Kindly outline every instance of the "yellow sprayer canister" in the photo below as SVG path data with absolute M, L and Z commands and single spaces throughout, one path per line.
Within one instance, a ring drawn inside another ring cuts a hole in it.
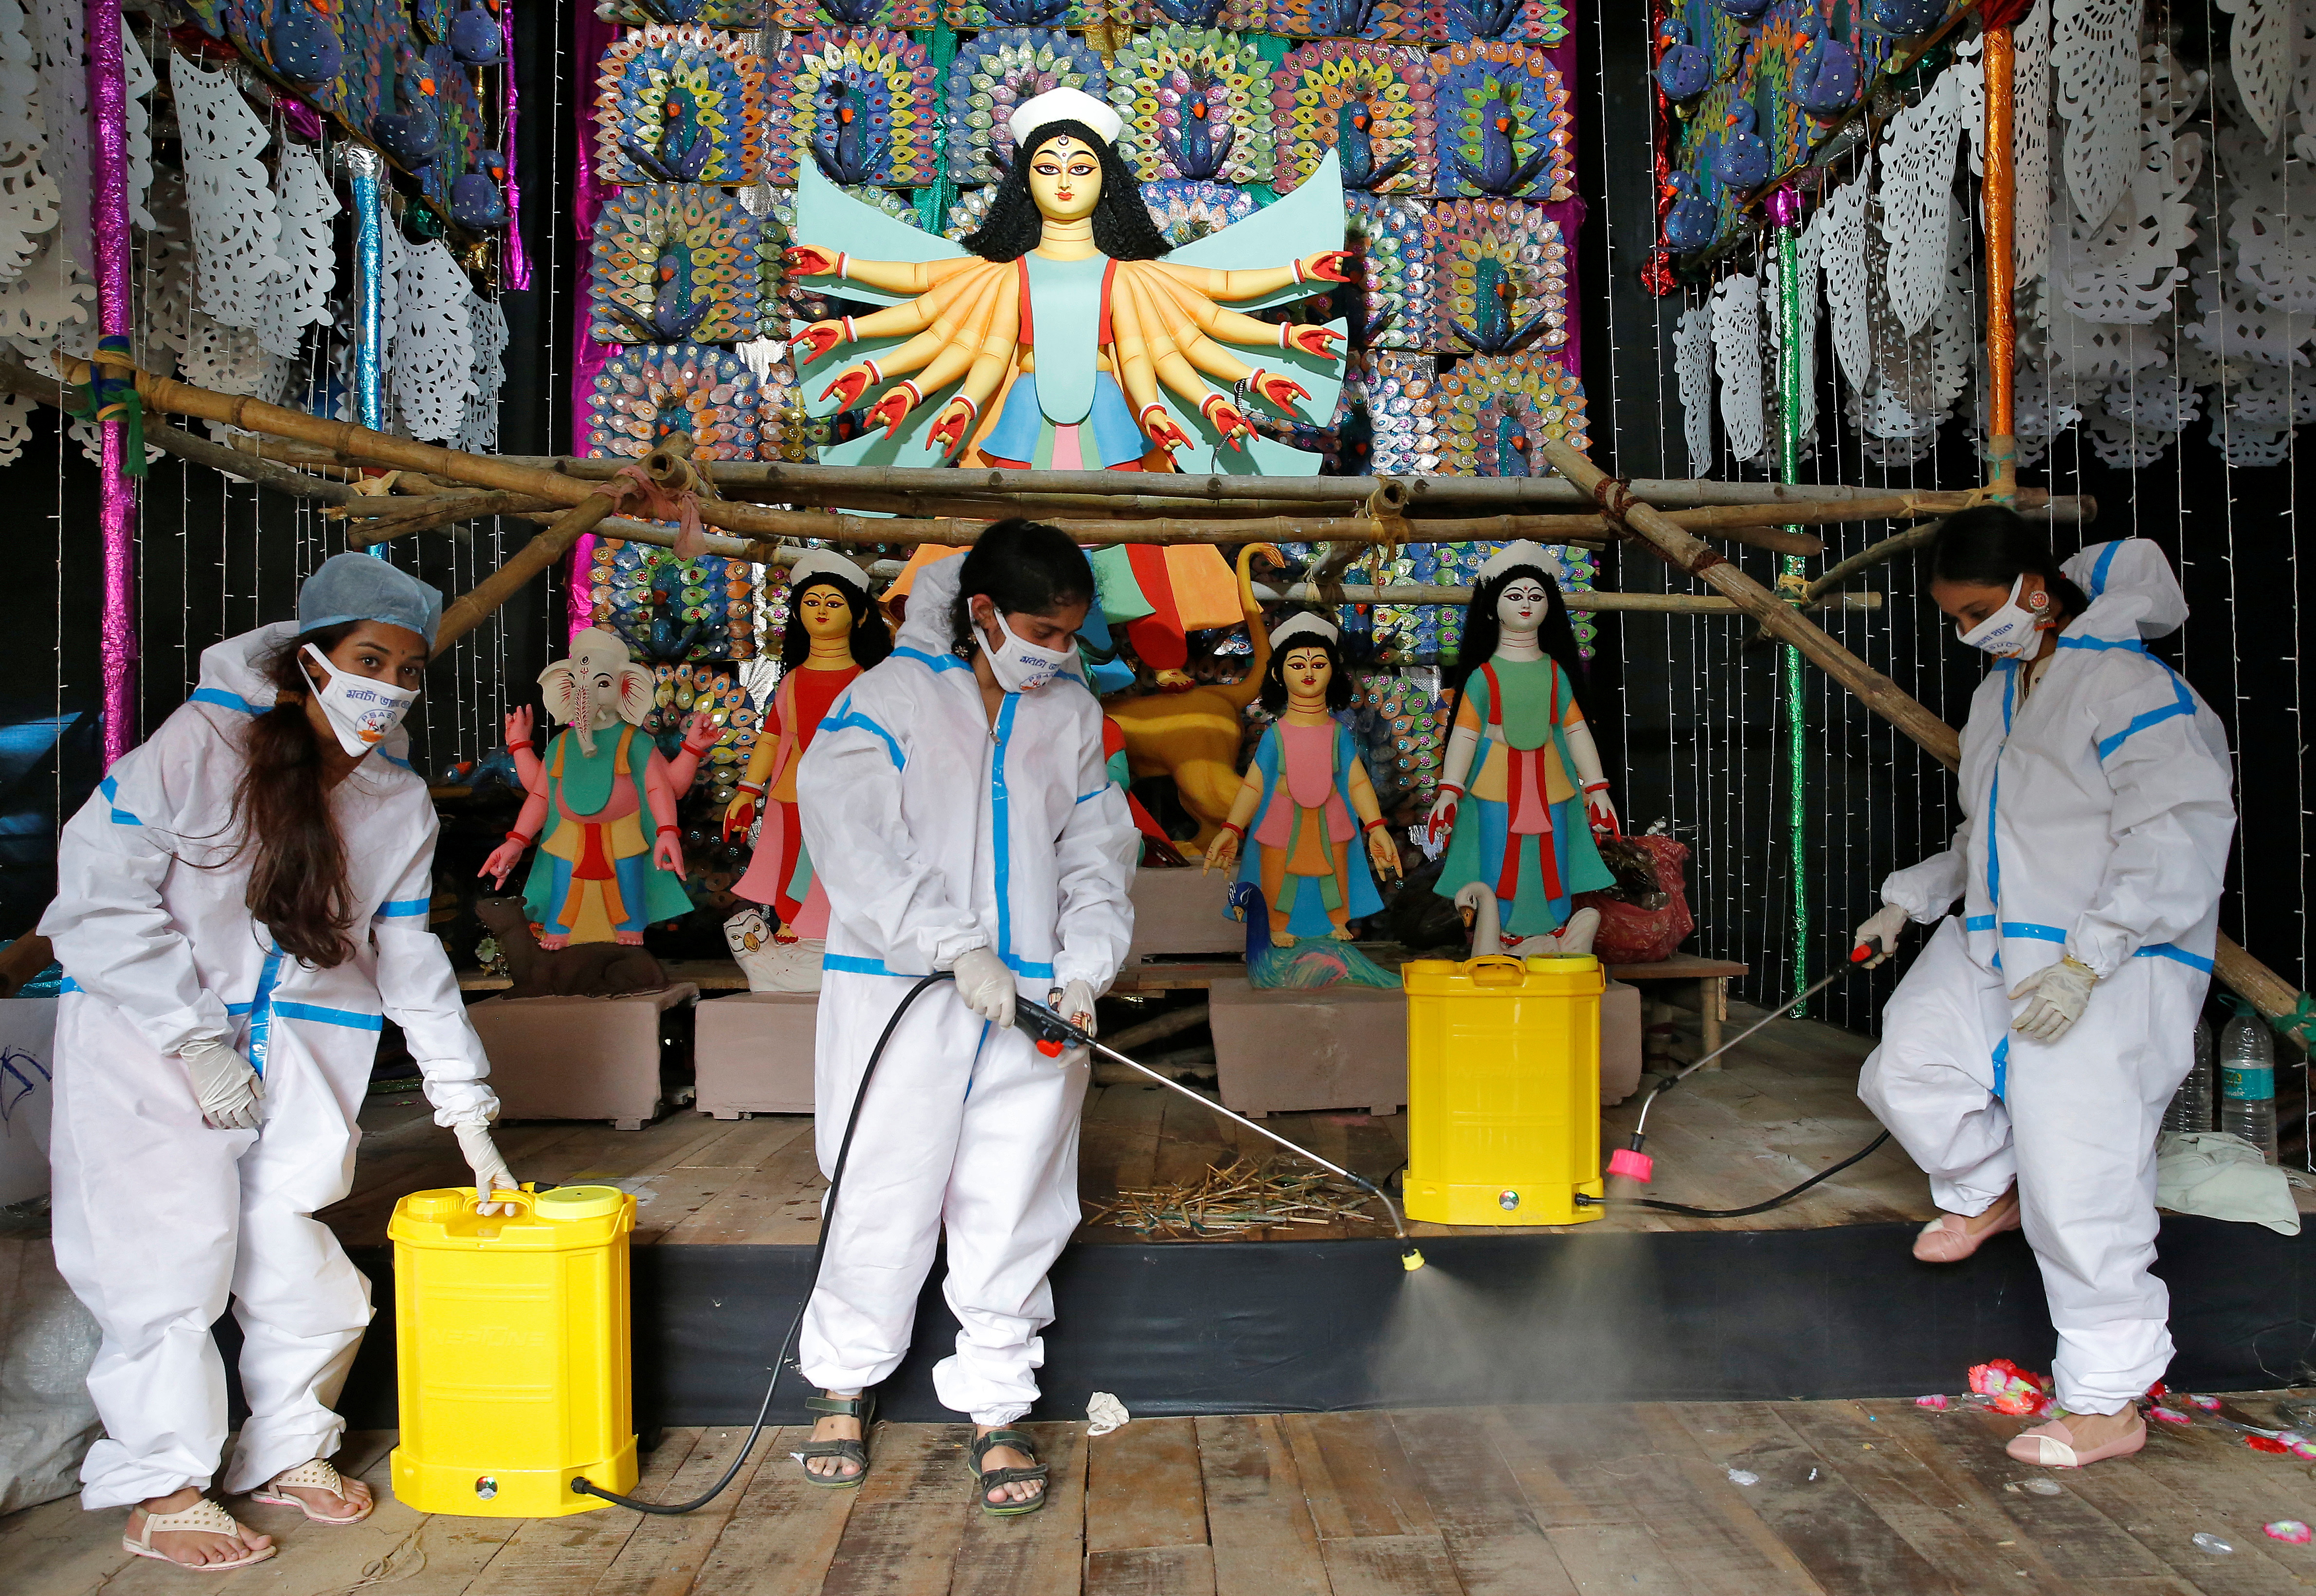
M 608 1504 L 569 1488 L 575 1476 L 618 1492 L 631 1492 L 637 1479 L 637 1440 L 632 1422 L 629 1251 L 637 1199 L 613 1186 L 570 1185 L 520 1194 L 516 1214 L 481 1215 L 473 1188 L 425 1190 L 401 1199 L 387 1226 L 394 1250 L 400 1441 L 392 1457 L 393 1490 L 402 1503 L 421 1512 L 492 1517 L 548 1517 L 589 1511 Z
M 1465 1226 L 1551 1226 L 1594 1220 L 1603 1210 L 1575 1205 L 1576 1193 L 1601 1196 L 1599 1133 L 1599 1005 L 1606 981 L 1597 959 L 1590 955 L 1527 958 L 1492 955 L 1467 961 L 1415 960 L 1402 967 L 1407 1002 L 1409 1163 L 1403 1187 L 1405 1213 L 1412 1219 Z

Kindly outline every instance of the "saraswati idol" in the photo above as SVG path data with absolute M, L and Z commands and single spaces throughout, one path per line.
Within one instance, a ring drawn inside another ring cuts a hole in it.
M 1324 424 L 1340 388 L 1341 324 L 1274 323 L 1245 313 L 1330 291 L 1348 278 L 1349 256 L 1340 247 L 1299 254 L 1312 240 L 1341 242 L 1345 224 L 1340 177 L 1332 155 L 1313 179 L 1244 221 L 1172 249 L 1154 223 L 1116 144 L 1124 128 L 1117 112 L 1082 91 L 1061 87 L 1022 103 L 1009 120 L 1019 156 L 997 189 L 985 223 L 959 245 L 914 229 L 844 195 L 806 163 L 799 170 L 797 237 L 788 265 L 832 296 L 887 308 L 802 327 L 791 344 L 805 370 L 844 349 L 852 362 L 833 372 L 813 406 L 821 414 L 853 408 L 877 387 L 864 433 L 823 450 L 827 462 L 929 464 L 953 457 L 977 466 L 1315 474 L 1320 458 L 1260 435 L 1247 412 L 1247 394 L 1289 414 L 1299 400 Z

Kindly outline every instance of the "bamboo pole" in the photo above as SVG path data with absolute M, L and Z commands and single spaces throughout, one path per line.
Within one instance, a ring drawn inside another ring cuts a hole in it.
M 1885 539 L 1826 569 L 1806 585 L 1805 595 L 1813 600 L 1869 569 L 1886 564 L 1904 554 L 1927 547 L 1934 540 L 1941 522 L 1931 522 Z
M 1562 440 L 1545 437 L 1538 444 L 1553 466 L 1599 502 L 1670 565 L 1712 585 L 1760 621 L 1764 629 L 1795 647 L 1951 770 L 1959 765 L 1960 737 L 1954 728 L 1720 555 L 1679 528 Z M 2218 938 L 2214 974 L 2272 1021 L 2308 1021 L 2312 1001 L 2223 933 Z M 2308 1048 L 2302 1030 L 2279 1028 L 2284 1035 Z
M 800 498 L 860 492 L 947 496 L 975 493 L 1004 495 L 1010 499 L 1063 494 L 1128 498 L 1158 491 L 1170 497 L 1209 502 L 1277 500 L 1364 504 L 1387 487 L 1404 487 L 1410 513 L 1445 513 L 1451 505 L 1481 505 L 1497 509 L 1592 505 L 1572 485 L 1555 477 L 1289 477 L 1175 475 L 1099 471 L 1015 471 L 977 468 L 840 467 L 769 461 L 717 461 L 703 467 L 721 489 L 793 490 Z M 1841 485 L 1725 483 L 1701 479 L 1648 479 L 1632 485 L 1653 504 L 1670 506 L 1786 505 L 1892 498 L 1887 490 Z M 2023 488 L 2014 507 L 2070 522 L 2089 518 L 2076 497 Z M 501 459 L 557 468 L 579 478 L 611 476 L 619 460 L 553 456 L 507 456 Z M 1967 494 L 1912 495 L 1926 514 L 1963 508 Z
M 596 527 L 615 506 L 615 500 L 608 494 L 591 494 L 584 501 L 567 509 L 474 588 L 445 607 L 438 629 L 434 649 L 437 655 L 468 633 L 537 575 L 567 555 L 580 536 Z

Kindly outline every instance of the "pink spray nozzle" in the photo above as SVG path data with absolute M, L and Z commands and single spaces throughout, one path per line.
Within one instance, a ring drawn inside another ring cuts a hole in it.
M 1615 1151 L 1608 1161 L 1608 1172 L 1610 1176 L 1626 1176 L 1644 1184 L 1650 1182 L 1652 1177 L 1653 1160 L 1651 1156 L 1635 1149 L 1626 1148 Z

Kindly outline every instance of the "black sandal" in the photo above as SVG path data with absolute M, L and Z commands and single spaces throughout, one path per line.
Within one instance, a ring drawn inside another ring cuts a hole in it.
M 1011 1449 L 1037 1459 L 1038 1456 L 1033 1439 L 1022 1431 L 999 1427 L 972 1442 L 969 1467 L 975 1481 L 975 1496 L 984 1512 L 995 1517 L 1019 1516 L 1040 1510 L 1047 1504 L 1048 1467 L 1039 1460 L 1026 1467 L 1003 1467 L 984 1471 L 980 1466 L 988 1450 L 1000 1447 Z M 987 1493 L 1008 1484 L 1038 1482 L 1042 1489 L 1034 1496 L 1023 1502 L 992 1502 Z
M 821 1442 L 808 1442 L 791 1452 L 808 1483 L 820 1487 L 844 1489 L 856 1487 L 864 1480 L 869 1462 L 866 1441 L 873 1423 L 876 1402 L 873 1391 L 848 1399 L 811 1396 L 805 1400 L 806 1410 L 815 1414 L 855 1418 L 861 1423 L 862 1436 L 859 1440 L 847 1439 Z M 832 1457 L 857 1466 L 851 1474 L 821 1474 L 804 1467 L 809 1460 Z

